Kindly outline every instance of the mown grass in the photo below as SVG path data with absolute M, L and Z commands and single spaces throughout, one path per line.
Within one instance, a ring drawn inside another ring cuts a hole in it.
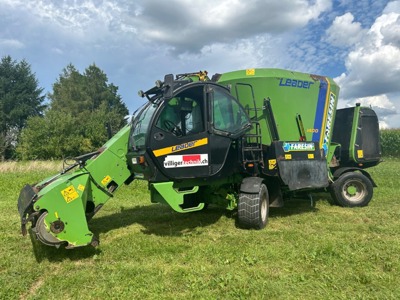
M 399 192 L 400 160 L 390 159 L 369 171 L 378 185 L 373 200 L 366 208 L 348 209 L 332 206 L 328 202 L 329 195 L 322 193 L 313 195 L 317 205 L 312 207 L 308 199 L 293 199 L 283 208 L 271 211 L 268 228 L 260 231 L 239 229 L 236 225 L 235 215 L 215 207 L 199 213 L 179 214 L 162 205 L 150 204 L 145 182 L 135 182 L 122 188 L 89 224 L 92 231 L 100 237 L 101 245 L 96 249 L 89 247 L 69 250 L 46 247 L 19 235 L 19 219 L 16 203 L 19 191 L 26 182 L 32 183 L 52 174 L 53 170 L 25 171 L 18 169 L 7 172 L 0 172 L 0 189 L 2 193 L 0 225 L 0 252 L 2 256 L 0 263 L 0 299 L 176 299 L 397 299 L 400 294 L 400 213 Z

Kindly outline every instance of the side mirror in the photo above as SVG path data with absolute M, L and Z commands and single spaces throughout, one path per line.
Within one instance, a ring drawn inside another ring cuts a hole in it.
M 164 94 L 164 98 L 168 99 L 172 98 L 173 92 L 174 78 L 173 74 L 166 74 L 164 78 L 164 84 L 163 86 L 165 87 Z

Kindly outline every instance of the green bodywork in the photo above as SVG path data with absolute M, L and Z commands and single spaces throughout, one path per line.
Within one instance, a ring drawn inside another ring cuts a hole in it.
M 198 211 L 204 208 L 204 203 L 199 203 L 198 205 L 185 209 L 180 206 L 184 203 L 184 196 L 194 194 L 198 192 L 199 188 L 198 186 L 194 186 L 190 189 L 181 191 L 174 187 L 174 182 L 167 182 L 150 184 L 151 197 L 153 202 L 163 203 L 167 204 L 176 211 L 182 213 Z
M 362 158 L 362 155 L 356 150 L 359 150 L 359 147 L 357 147 L 357 139 L 359 124 L 359 118 L 361 107 L 357 105 L 354 109 L 353 121 L 351 133 L 349 152 L 349 159 L 357 163 L 360 162 L 360 158 Z
M 278 69 L 248 69 L 223 74 L 217 82 L 223 85 L 229 85 L 233 96 L 237 98 L 242 105 L 248 109 L 250 117 L 256 118 L 260 123 L 262 135 L 262 144 L 270 145 L 272 141 L 271 130 L 268 124 L 267 111 L 265 107 L 266 100 L 270 102 L 280 140 L 285 141 L 298 141 L 300 134 L 296 120 L 296 116 L 301 115 L 307 141 L 319 141 L 321 149 L 324 143 L 329 147 L 333 123 L 339 92 L 339 87 L 331 78 Z
M 87 217 L 94 213 L 95 210 L 100 208 L 113 195 L 111 194 L 130 177 L 131 173 L 127 167 L 126 156 L 128 138 L 130 130 L 130 126 L 126 126 L 113 137 L 91 158 L 84 163 L 84 165 L 75 170 L 71 173 L 60 174 L 42 181 L 35 185 L 34 190 L 38 192 L 33 207 L 34 211 L 39 212 L 43 210 L 47 211 L 47 215 L 44 220 L 45 226 L 49 233 L 52 223 L 62 221 L 64 229 L 60 232 L 53 235 L 61 242 L 66 241 L 70 248 L 90 244 L 93 239 L 93 234 L 88 228 L 87 221 Z

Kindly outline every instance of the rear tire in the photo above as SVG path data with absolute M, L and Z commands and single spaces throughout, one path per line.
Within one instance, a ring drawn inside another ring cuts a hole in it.
M 246 228 L 262 229 L 266 226 L 268 222 L 269 206 L 269 200 L 267 187 L 263 184 L 261 184 L 258 193 L 251 194 L 249 193 L 240 193 L 239 197 L 238 210 L 238 221 L 240 226 Z
M 364 175 L 360 173 L 353 172 L 349 172 L 341 175 L 331 186 L 331 194 L 334 201 L 337 205 L 344 207 L 360 207 L 367 206 L 371 200 L 373 195 L 373 186 L 370 180 Z

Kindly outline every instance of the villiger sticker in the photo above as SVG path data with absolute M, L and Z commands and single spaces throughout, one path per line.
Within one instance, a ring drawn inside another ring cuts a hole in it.
M 69 203 L 78 198 L 79 196 L 79 195 L 75 189 L 73 185 L 72 185 L 61 191 L 61 193 L 66 202 Z
M 208 154 L 190 154 L 186 155 L 172 155 L 166 156 L 165 160 L 164 161 L 164 167 L 167 168 L 175 168 L 186 167 L 207 166 L 208 164 Z
M 283 149 L 285 152 L 300 151 L 315 151 L 315 147 L 314 143 L 300 142 L 286 142 L 284 143 L 283 144 Z
M 194 148 L 208 144 L 208 138 L 202 138 L 204 139 L 196 140 L 184 143 L 163 148 L 155 150 L 153 150 L 153 154 L 157 157 L 185 150 Z

